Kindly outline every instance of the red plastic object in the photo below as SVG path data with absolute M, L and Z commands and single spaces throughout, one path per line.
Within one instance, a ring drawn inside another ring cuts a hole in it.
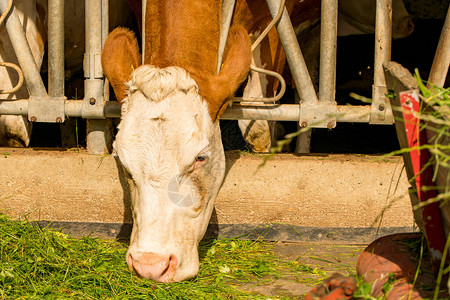
M 420 234 L 412 234 L 406 233 L 404 234 L 397 234 L 385 236 L 378 239 L 371 243 L 363 252 L 360 256 L 357 263 L 357 274 L 362 277 L 367 282 L 372 284 L 372 295 L 376 297 L 383 296 L 383 287 L 389 279 L 389 274 L 393 274 L 396 280 L 403 278 L 408 281 L 412 281 L 416 272 L 417 267 L 417 263 L 413 258 L 411 253 L 407 249 L 404 241 L 408 239 L 416 239 L 420 237 Z M 404 295 L 408 294 L 411 289 L 406 291 Z
M 350 277 L 346 277 L 338 273 L 334 273 L 331 277 L 327 278 L 323 283 L 316 286 L 305 296 L 304 300 L 344 300 L 351 299 L 353 294 L 357 287 L 355 278 Z
M 378 239 L 371 243 L 363 252 L 360 256 L 356 267 L 357 271 L 357 275 L 362 276 L 364 280 L 372 285 L 371 292 L 372 296 L 377 297 L 382 297 L 387 300 L 409 299 L 413 300 L 427 298 L 432 298 L 434 294 L 434 289 L 429 288 L 435 286 L 435 276 L 430 272 L 419 272 L 416 279 L 416 274 L 419 264 L 420 258 L 416 248 L 411 246 L 415 242 L 420 242 L 421 238 L 421 234 L 417 233 L 403 233 L 385 236 Z M 422 257 L 421 264 L 422 270 L 426 270 L 431 268 L 430 261 Z M 446 288 L 442 286 L 439 296 L 440 299 L 449 299 L 449 295 Z M 443 279 L 442 284 L 448 281 Z M 386 284 L 389 280 L 390 284 Z
M 437 195 L 435 190 L 422 191 L 422 187 L 431 187 L 435 185 L 432 180 L 433 174 L 431 167 L 423 168 L 430 161 L 430 155 L 427 149 L 420 150 L 416 148 L 427 143 L 427 139 L 425 131 L 420 129 L 421 122 L 417 117 L 420 111 L 420 101 L 417 90 L 411 90 L 400 93 L 400 100 L 402 108 L 404 121 L 409 147 L 415 149 L 410 151 L 410 155 L 415 178 L 415 182 L 419 199 L 423 202 L 433 198 Z M 422 214 L 425 225 L 425 232 L 429 249 L 431 254 L 434 266 L 438 268 L 445 246 L 445 237 L 440 209 L 438 203 L 432 203 L 426 205 L 422 210 Z

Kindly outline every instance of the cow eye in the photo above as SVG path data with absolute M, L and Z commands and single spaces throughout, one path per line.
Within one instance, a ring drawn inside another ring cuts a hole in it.
M 196 158 L 196 162 L 202 162 L 206 161 L 207 157 L 207 155 L 198 155 Z

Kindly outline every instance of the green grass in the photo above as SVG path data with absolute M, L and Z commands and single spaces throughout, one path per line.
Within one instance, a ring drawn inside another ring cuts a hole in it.
M 25 220 L 13 221 L 0 213 L 0 299 L 268 299 L 268 296 L 246 292 L 237 287 L 245 284 L 258 285 L 271 284 L 279 278 L 300 282 L 304 280 L 311 285 L 322 281 L 325 277 L 325 272 L 317 268 L 304 264 L 299 261 L 285 261 L 278 259 L 272 250 L 273 244 L 266 242 L 231 239 L 225 240 L 211 240 L 203 241 L 200 246 L 200 258 L 201 262 L 199 275 L 195 279 L 180 283 L 164 284 L 142 279 L 131 274 L 125 262 L 126 244 L 87 237 L 76 239 L 61 233 L 47 230 Z M 273 296 L 269 298 L 289 299 L 289 297 L 281 295 Z

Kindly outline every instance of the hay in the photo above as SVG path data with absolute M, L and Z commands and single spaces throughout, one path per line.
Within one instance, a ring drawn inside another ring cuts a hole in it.
M 96 238 L 86 237 L 76 239 L 61 233 L 48 230 L 26 220 L 12 221 L 7 216 L 0 214 L 0 299 L 160 299 L 269 299 L 264 295 L 247 293 L 237 287 L 250 282 L 255 285 L 270 284 L 276 279 L 282 277 L 299 283 L 306 274 L 311 285 L 324 280 L 325 272 L 296 261 L 284 261 L 277 258 L 271 250 L 273 244 L 265 242 L 232 239 L 202 241 L 199 251 L 201 264 L 199 274 L 195 279 L 179 283 L 163 284 L 139 278 L 131 274 L 125 262 L 125 257 L 127 245 L 116 241 L 107 241 Z M 274 298 L 288 299 L 281 295 Z

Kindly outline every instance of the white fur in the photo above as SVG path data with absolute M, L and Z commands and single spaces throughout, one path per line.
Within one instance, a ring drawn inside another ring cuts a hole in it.
M 269 152 L 271 147 L 271 131 L 270 129 L 273 122 L 269 122 L 265 120 L 238 120 L 238 125 L 245 140 L 254 152 Z M 253 71 L 251 71 L 248 80 L 247 84 L 243 92 L 243 97 L 256 98 L 260 98 L 265 97 L 267 89 L 268 81 L 267 76 Z M 261 44 L 253 51 L 252 64 L 264 68 L 266 67 L 261 60 Z M 253 42 L 261 33 L 257 32 L 249 37 Z M 246 104 L 257 104 L 259 103 L 248 102 Z
M 132 75 L 132 80 L 129 84 L 131 94 L 132 93 L 137 90 L 141 91 L 149 100 L 157 102 L 167 98 L 172 93 L 181 91 L 186 93 L 193 88 L 194 92 L 198 93 L 198 88 L 195 82 L 190 77 L 184 69 L 173 67 L 168 67 L 162 69 L 150 66 L 145 67 L 136 69 Z
M 124 168 L 131 176 L 130 184 L 132 195 L 134 225 L 130 243 L 129 254 L 136 260 L 146 253 L 156 253 L 163 256 L 174 255 L 178 258 L 177 272 L 170 280 L 178 281 L 195 276 L 198 271 L 198 259 L 197 246 L 205 231 L 210 218 L 216 196 L 224 176 L 224 158 L 218 122 L 213 124 L 209 114 L 207 105 L 199 95 L 197 85 L 183 69 L 176 67 L 160 69 L 145 64 L 134 71 L 131 82 L 129 82 L 130 92 L 123 105 L 123 113 L 114 145 L 115 152 Z M 170 180 L 181 177 L 191 190 L 194 203 L 193 207 L 179 207 L 171 200 L 167 190 Z M 209 158 L 200 166 L 195 165 L 195 159 L 200 154 L 206 154 Z M 199 191 L 192 180 L 193 176 L 200 181 L 205 190 Z M 200 195 L 203 191 L 206 195 L 202 203 Z M 152 278 L 161 281 L 169 280 L 166 278 Z

